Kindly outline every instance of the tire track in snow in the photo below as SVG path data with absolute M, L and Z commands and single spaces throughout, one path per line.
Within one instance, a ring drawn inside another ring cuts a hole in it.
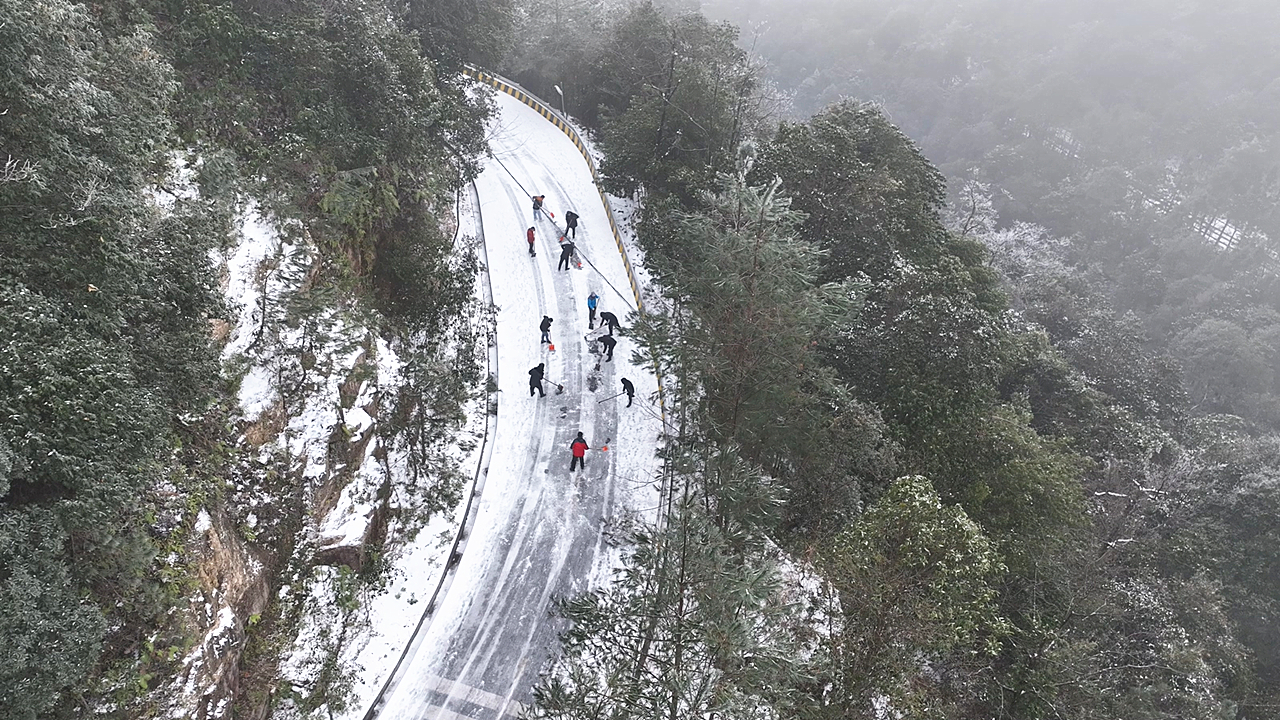
M 486 669 L 505 666 L 497 661 L 499 653 L 510 651 L 508 633 L 523 637 L 513 659 L 516 678 L 530 670 L 530 651 L 544 625 L 537 621 L 546 615 L 553 594 L 562 587 L 575 536 L 571 526 L 553 530 L 544 526 L 532 537 L 529 558 L 541 556 L 550 560 L 550 566 L 534 567 L 531 558 L 519 580 L 542 578 L 541 584 L 522 582 L 512 585 L 509 573 L 503 573 L 497 584 L 503 600 L 522 610 L 518 622 L 512 623 L 510 615 L 487 611 L 483 617 L 488 624 L 474 643 L 458 675 L 465 680 L 479 673 L 478 681 L 465 684 L 482 688 L 487 684 Z M 556 404 L 567 402 L 567 410 L 551 428 L 555 437 L 549 462 L 542 474 L 551 479 L 539 493 L 533 517 L 542 515 L 537 511 L 548 499 L 548 493 L 560 486 L 554 477 L 559 475 L 564 456 L 556 451 L 567 447 L 582 423 L 583 389 L 581 385 L 582 343 L 575 338 L 567 343 L 561 342 L 560 378 L 566 387 L 566 398 L 555 394 Z M 542 242 L 545 260 L 539 263 L 536 273 L 540 277 L 544 270 L 551 273 L 557 316 L 563 326 L 578 324 L 565 321 L 576 317 L 576 297 L 573 285 L 574 271 L 550 270 L 551 259 L 559 255 L 545 254 L 545 247 L 559 248 L 545 234 L 545 221 Z M 510 161 L 517 173 L 529 177 L 535 177 L 541 169 L 528 167 L 516 157 Z M 527 198 L 516 194 L 514 185 L 507 185 L 508 200 L 517 206 Z M 583 495 L 574 480 L 570 479 L 569 495 Z M 507 693 L 508 700 L 512 699 L 520 684 L 512 682 Z M 449 710 L 455 703 L 453 697 L 438 706 Z M 540 461 L 530 465 L 531 476 L 536 477 Z M 563 192 L 563 186 L 553 181 L 552 186 Z M 594 427 L 586 427 L 583 432 L 594 432 Z M 553 337 L 566 331 L 553 332 Z M 590 526 L 589 514 L 585 519 Z
M 566 395 L 533 400 L 534 409 L 513 400 L 500 404 L 506 438 L 498 448 L 493 481 L 473 532 L 475 544 L 459 568 L 459 582 L 433 618 L 430 637 L 388 701 L 382 717 L 444 720 L 510 718 L 521 709 L 542 664 L 555 644 L 561 622 L 547 614 L 553 597 L 580 592 L 605 553 L 602 526 L 624 494 L 617 481 L 617 453 L 592 452 L 582 483 L 567 479 L 569 441 L 580 428 L 595 447 L 616 436 L 619 419 L 618 404 L 598 405 L 599 393 L 586 387 L 584 324 L 578 310 L 580 299 L 599 284 L 593 270 L 552 271 L 558 252 L 547 222 L 539 223 L 539 259 L 527 259 L 523 235 L 530 209 L 529 201 L 510 178 L 496 174 L 481 185 L 493 284 L 504 291 L 502 314 L 506 319 L 503 353 L 506 368 L 537 361 L 530 347 L 536 318 L 523 334 L 532 303 L 556 318 L 558 347 L 553 378 L 566 386 Z M 589 207 L 597 195 L 581 156 L 556 155 L 555 149 L 535 156 L 529 140 L 540 130 L 519 110 L 507 110 L 493 143 L 494 151 L 532 192 L 547 194 L 558 212 L 579 202 L 585 227 L 609 228 L 601 207 Z M 614 239 L 608 234 L 608 250 L 586 246 L 597 239 L 582 227 L 577 242 L 586 249 L 603 250 L 594 259 L 610 273 L 621 258 L 610 257 Z M 602 364 L 601 380 L 605 389 L 614 386 L 623 362 Z M 523 262 L 532 263 L 532 279 L 523 275 Z M 518 497 L 496 498 L 502 494 L 519 493 Z M 511 325 L 512 312 L 521 324 Z
M 469 652 L 459 672 L 459 677 L 466 677 L 477 667 L 488 667 L 499 648 L 500 633 L 503 629 L 502 623 L 509 620 L 509 615 L 498 610 L 517 603 L 510 593 L 501 591 L 512 587 L 511 578 L 520 559 L 527 559 L 531 554 L 519 552 L 526 549 L 529 542 L 538 540 L 538 529 L 525 522 L 517 522 L 512 540 L 506 547 L 504 565 L 495 583 L 500 592 L 490 595 L 479 617 L 476 635 L 469 644 Z M 549 440 L 554 443 L 558 423 L 545 421 L 551 412 L 549 403 L 542 400 L 550 399 L 558 404 L 564 400 L 553 391 L 549 398 L 530 398 L 535 404 L 535 427 L 542 428 L 537 434 L 537 442 L 531 448 L 524 478 L 537 478 L 543 455 L 542 450 Z M 539 314 L 546 314 L 548 304 L 556 301 L 556 296 L 548 296 L 543 276 L 548 258 L 541 261 L 531 257 L 534 267 L 532 272 L 539 299 Z M 510 517 L 539 517 L 547 499 L 545 484 L 538 492 L 530 509 L 526 507 L 527 499 L 522 499 L 519 506 L 520 512 Z M 524 199 L 511 184 L 505 187 L 508 200 L 514 206 L 520 206 Z M 572 377 L 562 368 L 559 375 L 568 395 Z

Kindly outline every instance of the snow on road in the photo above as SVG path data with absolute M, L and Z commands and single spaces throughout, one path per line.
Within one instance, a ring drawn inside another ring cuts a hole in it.
M 588 352 L 586 298 L 591 291 L 600 296 L 600 311 L 610 310 L 624 320 L 634 308 L 629 281 L 588 167 L 570 140 L 531 108 L 499 92 L 499 115 L 490 130 L 493 155 L 476 184 L 498 319 L 498 408 L 493 454 L 470 541 L 448 590 L 417 640 L 378 711 L 378 717 L 435 720 L 514 718 L 530 697 L 530 689 L 555 646 L 561 622 L 552 615 L 552 599 L 580 593 L 605 574 L 616 558 L 604 539 L 607 523 L 622 513 L 652 503 L 660 420 L 655 398 L 658 384 L 650 369 L 632 364 L 633 341 L 621 333 L 612 363 Z M 558 230 L 549 218 L 533 219 L 530 195 L 546 194 L 546 207 L 561 228 L 564 212 L 571 209 L 581 215 L 576 243 L 590 264 L 558 272 Z M 585 472 L 569 474 L 570 442 L 580 430 L 591 444 Z M 546 398 L 529 397 L 528 369 L 546 362 Z M 539 343 L 538 324 L 544 314 L 553 317 L 554 352 Z M 634 407 L 626 408 L 626 396 L 605 400 L 621 391 L 620 378 L 632 379 L 637 391 Z M 531 224 L 537 229 L 537 258 L 529 257 L 524 233 Z

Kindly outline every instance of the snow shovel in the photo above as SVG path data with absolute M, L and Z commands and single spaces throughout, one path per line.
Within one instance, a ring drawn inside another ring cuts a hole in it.
M 553 385 L 557 388 L 556 395 L 563 394 L 564 390 L 564 386 L 548 379 L 544 378 L 545 381 Z
M 599 401 L 598 400 L 598 404 L 614 399 L 626 393 L 624 391 Z

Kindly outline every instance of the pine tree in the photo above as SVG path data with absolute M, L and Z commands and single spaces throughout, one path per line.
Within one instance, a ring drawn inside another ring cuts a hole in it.
M 536 688 L 533 718 L 563 720 L 676 720 L 689 717 L 756 718 L 785 718 L 793 706 L 799 648 L 794 628 L 798 616 L 795 592 L 789 591 L 759 534 L 748 528 L 708 517 L 699 490 L 708 477 L 701 472 L 677 479 L 682 492 L 662 529 L 644 529 L 633 536 L 634 550 L 610 587 L 561 603 L 562 612 L 574 625 L 564 636 L 563 653 Z M 750 466 L 727 455 L 702 459 L 728 473 L 716 479 L 716 486 L 760 487 L 761 478 L 749 478 Z
M 854 287 L 847 285 L 817 285 L 820 251 L 796 235 L 802 215 L 792 210 L 777 181 L 763 187 L 750 187 L 742 175 L 722 178 L 721 191 L 704 195 L 707 211 L 678 214 L 674 219 L 675 233 L 686 247 L 686 259 L 677 266 L 669 293 L 676 311 L 645 337 L 655 356 L 687 367 L 687 377 L 699 387 L 696 401 L 706 409 L 706 436 L 714 441 L 735 443 L 756 451 L 768 446 L 765 430 L 775 430 L 773 421 L 803 397 L 805 382 L 813 372 L 814 340 L 849 313 Z

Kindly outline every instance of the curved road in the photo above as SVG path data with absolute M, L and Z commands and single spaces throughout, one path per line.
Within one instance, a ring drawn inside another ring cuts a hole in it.
M 600 308 L 624 318 L 633 308 L 608 285 L 629 293 L 628 278 L 586 163 L 568 138 L 531 108 L 499 92 L 500 116 L 491 128 L 492 159 L 476 183 L 498 321 L 498 365 L 502 370 L 493 453 L 472 534 L 448 588 L 378 709 L 377 717 L 420 720 L 513 720 L 530 700 L 530 689 L 556 646 L 561 623 L 551 615 L 552 599 L 583 592 L 593 580 L 605 577 L 613 561 L 602 532 L 608 520 L 651 494 L 650 482 L 657 470 L 655 452 L 660 425 L 651 402 L 657 384 L 651 373 L 630 363 L 632 342 L 620 335 L 613 363 L 588 353 L 586 296 L 594 290 L 601 298 Z M 564 210 L 573 209 L 581 216 L 577 244 L 603 276 L 590 267 L 556 272 L 558 232 L 548 217 L 532 222 L 530 194 L 546 194 L 546 208 L 561 224 Z M 548 379 L 565 386 L 563 395 L 548 381 L 546 398 L 529 398 L 527 370 L 545 361 Z M 591 444 L 585 471 L 569 475 L 569 444 L 580 430 Z M 600 402 L 621 390 L 619 379 L 625 375 L 637 385 L 635 407 L 625 409 L 626 397 Z M 538 324 L 543 314 L 553 316 L 554 353 L 539 343 Z M 537 228 L 537 258 L 529 258 L 524 230 L 532 224 Z

